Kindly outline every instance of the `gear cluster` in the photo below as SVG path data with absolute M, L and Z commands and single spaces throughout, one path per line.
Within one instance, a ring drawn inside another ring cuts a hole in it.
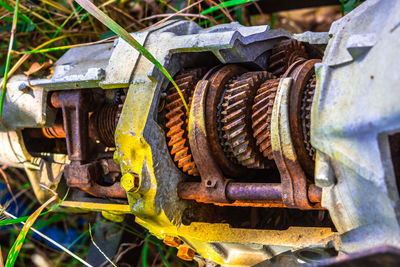
M 218 162 L 228 162 L 232 165 L 252 169 L 263 169 L 270 168 L 273 163 L 273 156 L 271 144 L 271 121 L 274 102 L 280 79 L 285 72 L 291 68 L 297 70 L 289 72 L 295 73 L 302 68 L 302 62 L 307 62 L 308 57 L 305 48 L 302 43 L 292 39 L 280 41 L 272 50 L 269 60 L 269 71 L 248 71 L 236 65 L 230 65 L 214 70 L 214 75 L 209 75 L 208 80 L 219 90 L 214 90 L 212 94 L 215 98 L 211 107 L 207 107 L 213 115 L 208 123 L 213 124 L 216 132 L 208 134 L 218 141 L 211 143 L 216 158 L 225 157 Z M 188 140 L 188 114 L 178 93 L 172 86 L 167 92 L 166 103 L 166 121 L 168 144 L 173 159 L 181 170 L 189 175 L 199 176 L 190 148 Z M 309 156 L 312 160 L 315 156 L 315 151 L 310 142 L 311 108 L 315 87 L 315 75 L 313 75 L 299 91 L 301 102 L 301 111 L 299 115 L 301 126 L 299 130 L 304 137 L 303 142 Z M 190 106 L 194 88 L 205 72 L 201 67 L 184 71 L 178 74 L 175 79 L 186 101 Z M 216 142 L 220 148 L 215 148 Z

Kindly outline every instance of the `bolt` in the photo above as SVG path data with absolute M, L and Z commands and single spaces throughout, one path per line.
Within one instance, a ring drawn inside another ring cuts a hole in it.
M 177 256 L 183 260 L 190 261 L 192 261 L 194 257 L 195 251 L 192 249 L 186 246 L 180 246 L 178 250 Z
M 177 247 L 181 244 L 181 240 L 179 238 L 172 236 L 168 235 L 164 237 L 163 243 L 165 244 L 172 247 Z
M 140 179 L 138 175 L 133 173 L 127 172 L 129 173 L 125 173 L 121 178 L 121 186 L 128 192 L 135 192 L 139 189 L 140 185 Z

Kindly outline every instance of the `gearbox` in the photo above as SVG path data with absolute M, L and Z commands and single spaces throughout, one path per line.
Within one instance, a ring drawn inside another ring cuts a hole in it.
M 118 220 L 124 214 L 133 213 L 136 221 L 169 246 L 178 247 L 178 257 L 203 263 L 210 261 L 226 266 L 251 266 L 284 253 L 291 253 L 303 261 L 308 262 L 335 256 L 341 251 L 349 253 L 379 245 L 398 245 L 400 240 L 398 183 L 400 178 L 399 149 L 400 110 L 397 102 L 400 97 L 398 69 L 400 53 L 399 3 L 395 1 L 370 1 L 365 3 L 332 25 L 330 32 L 293 34 L 266 26 L 245 27 L 237 23 L 225 24 L 203 29 L 191 21 L 171 20 L 148 30 L 132 34 L 174 77 L 180 91 L 176 90 L 156 67 L 123 40 L 70 49 L 57 61 L 52 77 L 30 80 L 18 74 L 8 81 L 3 121 L 0 127 L 0 163 L 25 169 L 38 199 L 43 202 L 51 195 L 39 185 L 56 190 L 61 195 L 70 190 L 61 207 L 67 210 L 101 211 L 105 217 Z

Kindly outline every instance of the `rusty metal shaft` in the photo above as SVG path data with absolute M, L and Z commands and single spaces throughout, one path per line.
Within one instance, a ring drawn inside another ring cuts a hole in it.
M 265 200 L 272 201 L 282 201 L 281 193 L 282 191 L 280 183 L 229 183 L 226 188 L 226 194 L 228 199 L 233 200 L 239 200 L 243 201 L 250 200 L 259 200 L 261 201 Z
M 226 185 L 225 193 L 227 198 L 232 201 L 254 201 L 275 202 L 282 202 L 282 187 L 280 183 L 236 183 L 231 182 Z M 178 185 L 178 194 L 180 198 L 185 199 L 189 199 L 198 200 L 202 198 L 201 194 L 199 194 L 200 183 L 192 182 L 185 182 Z M 310 202 L 317 203 L 321 202 L 322 193 L 321 189 L 314 185 L 310 185 L 308 188 L 308 197 Z

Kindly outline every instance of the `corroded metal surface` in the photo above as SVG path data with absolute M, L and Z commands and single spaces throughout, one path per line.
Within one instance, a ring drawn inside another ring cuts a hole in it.
M 201 177 L 201 183 L 196 183 L 196 200 L 200 202 L 206 202 L 210 203 L 217 202 L 229 202 L 225 195 L 227 180 L 225 180 L 223 174 L 216 161 L 214 160 L 210 146 L 208 143 L 206 134 L 204 113 L 206 104 L 206 97 L 209 86 L 209 82 L 205 80 L 201 80 L 197 85 L 194 92 L 192 104 L 190 109 L 189 124 L 189 143 Z
M 93 184 L 88 188 L 83 188 L 84 191 L 96 197 L 100 197 L 119 198 L 126 198 L 126 191 L 122 188 L 120 183 L 118 182 L 117 182 L 110 186 L 101 186 L 97 184 Z
M 218 117 L 220 103 L 225 90 L 225 86 L 231 79 L 244 73 L 247 70 L 237 65 L 226 65 L 215 72 L 208 80 L 210 84 L 207 94 L 207 104 L 205 108 L 205 114 L 207 138 L 214 158 L 224 173 L 230 177 L 237 177 L 246 173 L 246 168 L 240 165 L 234 163 L 227 157 L 222 145 L 221 145 L 219 133 L 222 126 L 218 125 L 220 123 Z
M 270 79 L 263 83 L 257 91 L 252 108 L 252 123 L 253 135 L 256 140 L 256 144 L 263 156 L 271 160 L 273 159 L 271 143 L 271 123 L 272 111 L 277 88 L 279 83 L 279 79 Z
M 291 133 L 289 123 L 289 95 L 293 79 L 289 78 L 283 78 L 280 82 L 275 100 L 271 123 L 271 139 L 274 158 L 281 176 L 282 189 L 284 193 L 282 198 L 284 204 L 288 207 L 307 209 L 317 208 L 309 202 L 307 194 L 307 181 L 306 176 L 298 161 L 294 145 L 291 139 Z
M 90 118 L 90 122 L 89 126 L 91 131 L 94 138 L 102 143 L 108 147 L 115 147 L 115 143 L 114 136 L 118 120 L 117 116 L 118 114 L 118 108 L 119 110 L 118 104 L 106 104 L 101 107 L 95 112 L 94 112 Z
M 304 59 L 308 58 L 305 48 L 299 41 L 292 39 L 286 39 L 275 45 L 272 51 L 271 55 L 269 59 L 269 69 L 274 75 L 279 76 L 283 74 L 289 67 L 291 65 L 296 61 L 300 59 Z
M 187 126 L 188 115 L 181 98 L 175 88 L 173 87 L 168 89 L 168 95 L 166 99 L 166 105 L 165 107 L 168 111 L 165 116 L 167 120 L 166 127 L 169 129 L 166 135 L 169 139 L 168 145 L 170 148 L 170 152 L 173 157 L 173 159 L 182 170 L 189 175 L 198 176 L 199 174 L 192 157 L 191 149 L 190 149 L 188 141 L 188 124 Z M 174 78 L 184 97 L 186 102 L 190 105 L 194 88 L 197 82 L 202 77 L 203 69 L 199 68 L 185 71 L 179 74 Z
M 315 163 L 308 153 L 311 148 L 311 144 L 307 146 L 305 140 L 310 139 L 309 132 L 306 132 L 305 125 L 304 127 L 301 119 L 311 115 L 310 113 L 313 95 L 306 95 L 311 91 L 306 89 L 315 72 L 315 64 L 322 61 L 318 59 L 306 60 L 302 65 L 298 66 L 292 75 L 293 79 L 293 84 L 290 91 L 289 102 L 289 119 L 291 140 L 295 148 L 297 158 L 305 172 L 310 176 L 313 176 L 314 172 L 314 167 Z M 308 101 L 307 108 L 309 109 L 307 113 L 303 112 L 305 105 L 304 101 Z M 310 116 L 308 123 L 310 123 Z
M 268 166 L 268 163 L 260 153 L 257 148 L 254 140 L 252 136 L 251 121 L 251 108 L 256 91 L 265 80 L 275 78 L 271 73 L 265 72 L 248 72 L 242 75 L 230 84 L 225 93 L 224 100 L 222 104 L 223 109 L 222 113 L 223 117 L 222 119 L 224 135 L 225 142 L 229 145 L 230 151 L 241 165 L 251 168 L 264 168 Z
M 315 148 L 311 144 L 311 112 L 312 104 L 314 97 L 316 85 L 316 79 L 315 75 L 311 75 L 313 76 L 307 81 L 305 90 L 304 90 L 301 107 L 301 112 L 300 117 L 303 135 L 303 142 L 306 149 L 310 158 L 315 161 L 316 152 Z
M 281 196 L 282 192 L 280 183 L 272 184 L 250 183 L 228 183 L 226 190 L 227 197 L 232 200 L 238 200 L 243 201 L 256 200 L 281 201 L 283 197 Z

